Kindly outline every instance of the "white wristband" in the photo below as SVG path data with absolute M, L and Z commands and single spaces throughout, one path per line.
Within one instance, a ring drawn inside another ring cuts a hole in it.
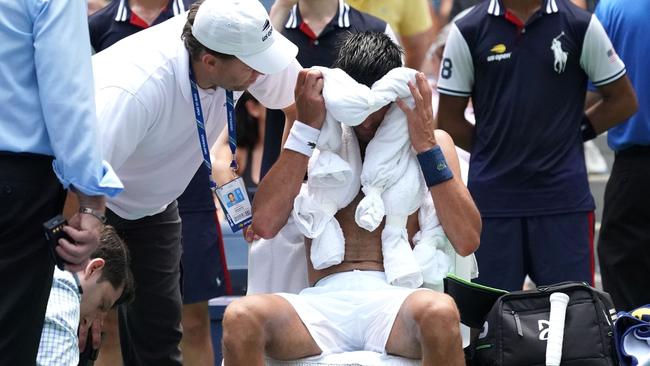
M 304 155 L 311 157 L 314 150 L 320 134 L 320 130 L 307 125 L 299 121 L 295 121 L 291 129 L 283 148 L 295 151 Z

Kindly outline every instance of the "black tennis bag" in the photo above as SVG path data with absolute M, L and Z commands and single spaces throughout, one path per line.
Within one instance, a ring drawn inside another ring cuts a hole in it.
M 501 296 L 491 309 L 481 332 L 473 344 L 470 364 L 474 366 L 544 366 L 549 327 L 549 318 L 550 308 L 549 297 L 554 292 L 561 292 L 569 295 L 569 302 L 566 311 L 561 366 L 603 366 L 618 365 L 614 346 L 612 325 L 616 315 L 613 304 L 609 295 L 580 282 L 565 282 L 555 285 L 542 287 L 532 290 L 512 292 Z

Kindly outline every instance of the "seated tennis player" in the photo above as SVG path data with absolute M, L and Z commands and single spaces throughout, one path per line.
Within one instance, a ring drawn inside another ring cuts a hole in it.
M 359 192 L 357 198 L 336 214 L 345 238 L 345 257 L 342 263 L 322 270 L 315 270 L 308 259 L 310 287 L 297 294 L 272 294 L 248 296 L 234 302 L 225 311 L 223 322 L 223 350 L 225 366 L 264 365 L 264 356 L 279 360 L 291 360 L 318 355 L 365 350 L 422 360 L 423 365 L 465 365 L 461 343 L 458 311 L 450 296 L 426 289 L 414 289 L 392 286 L 385 279 L 381 246 L 381 232 L 384 224 L 372 233 L 361 228 L 354 221 L 355 210 L 364 193 Z M 431 106 L 431 89 L 423 74 L 417 74 L 416 85 L 409 85 L 416 104 L 413 110 L 401 101 L 396 102 L 407 115 L 411 143 L 418 154 L 433 154 L 440 149 L 454 178 L 436 182 L 435 164 L 420 164 L 427 181 L 442 226 L 457 253 L 463 256 L 471 254 L 478 248 L 481 223 L 479 213 L 460 177 L 458 160 L 451 137 L 436 129 Z M 252 231 L 265 238 L 272 238 L 287 221 L 306 173 L 309 155 L 285 148 L 279 159 L 262 181 L 255 197 Z M 394 68 L 401 66 L 401 49 L 382 33 L 360 33 L 350 35 L 342 44 L 334 67 L 341 68 L 357 81 L 369 86 Z M 293 127 L 303 128 L 304 142 L 315 141 L 325 117 L 322 74 L 314 70 L 303 70 L 299 75 L 295 93 L 298 118 Z M 363 157 L 367 145 L 381 124 L 388 108 L 383 108 L 368 117 L 362 124 L 354 128 Z M 418 230 L 417 217 L 415 213 L 408 218 L 408 231 L 410 237 Z M 306 240 L 308 254 L 311 241 Z

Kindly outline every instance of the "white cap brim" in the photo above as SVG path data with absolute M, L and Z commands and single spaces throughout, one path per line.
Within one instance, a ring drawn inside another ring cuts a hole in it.
M 263 74 L 273 74 L 281 71 L 288 67 L 297 54 L 298 50 L 297 46 L 290 41 L 277 31 L 274 35 L 274 41 L 272 45 L 263 51 L 250 55 L 236 57 L 253 69 Z

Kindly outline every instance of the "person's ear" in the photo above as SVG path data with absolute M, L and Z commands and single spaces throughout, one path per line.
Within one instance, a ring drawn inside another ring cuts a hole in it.
M 204 53 L 201 56 L 201 61 L 206 67 L 210 68 L 214 68 L 218 62 L 217 58 L 213 55 L 206 52 L 202 52 Z
M 105 260 L 102 258 L 92 258 L 87 265 L 84 273 L 86 277 L 87 278 L 91 277 L 94 274 L 101 270 L 102 270 L 105 265 Z

